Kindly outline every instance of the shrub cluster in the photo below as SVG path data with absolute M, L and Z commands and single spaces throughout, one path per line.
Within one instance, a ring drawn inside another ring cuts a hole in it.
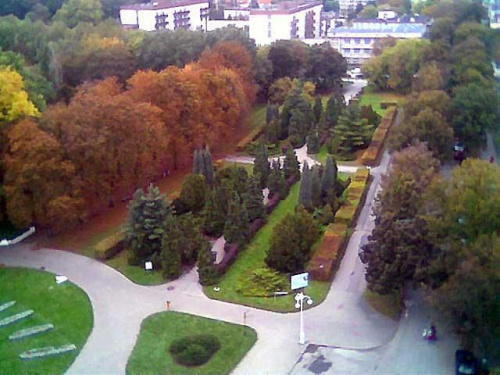
M 175 340 L 174 340 L 170 346 L 169 351 L 177 363 L 187 366 L 199 366 L 207 362 L 212 356 L 215 353 L 220 349 L 220 342 L 216 336 L 207 334 L 201 334 L 197 335 L 188 336 Z
M 349 236 L 349 228 L 354 222 L 362 207 L 366 196 L 369 178 L 369 171 L 366 169 L 358 169 L 353 179 L 349 185 L 345 193 L 346 197 L 346 202 L 337 212 L 335 216 L 335 223 L 328 226 L 326 230 L 319 249 L 316 251 L 308 265 L 307 269 L 313 280 L 323 281 L 327 281 L 331 280 L 342 258 Z
M 396 107 L 391 106 L 386 113 L 383 118 L 380 125 L 376 129 L 369 147 L 365 150 L 361 158 L 362 164 L 367 165 L 373 166 L 377 164 L 383 149 L 384 142 L 386 138 L 390 128 L 394 121 L 397 111 Z
M 105 238 L 95 245 L 94 249 L 96 258 L 100 260 L 106 260 L 111 258 L 114 256 L 124 248 L 124 233 L 120 231 L 116 233 Z

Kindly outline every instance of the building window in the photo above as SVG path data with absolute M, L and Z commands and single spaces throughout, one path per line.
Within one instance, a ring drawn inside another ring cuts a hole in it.
M 355 44 L 360 44 L 361 43 L 361 39 L 359 38 L 354 38 Z
M 365 38 L 364 41 L 365 44 L 370 44 L 371 40 L 370 38 Z
M 315 32 L 314 15 L 314 11 L 310 11 L 306 13 L 305 20 L 305 26 L 304 37 L 310 39 L 315 38 Z
M 349 44 L 351 41 L 351 39 L 349 38 L 345 38 L 345 43 Z
M 155 29 L 157 30 L 164 29 L 168 26 L 169 22 L 167 21 L 168 17 L 169 16 L 163 13 L 161 14 L 157 14 L 155 17 Z
M 272 33 L 271 22 L 272 21 L 268 21 L 268 38 L 271 38 Z M 270 16 L 269 17 L 270 19 Z
M 179 12 L 174 12 L 174 29 L 190 29 L 191 25 L 190 22 L 190 11 L 177 11 Z
M 354 51 L 354 53 L 359 54 L 361 51 L 361 49 L 357 48 L 355 48 Z
M 298 20 L 294 15 L 294 17 L 291 23 L 290 24 L 290 37 L 291 39 L 295 39 L 299 38 L 298 31 L 299 30 L 298 25 Z

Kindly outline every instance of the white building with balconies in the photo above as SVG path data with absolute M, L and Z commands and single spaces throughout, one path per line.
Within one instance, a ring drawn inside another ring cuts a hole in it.
M 371 58 L 374 46 L 379 41 L 384 38 L 391 37 L 398 39 L 418 39 L 423 37 L 427 27 L 425 23 L 411 23 L 390 22 L 379 20 L 363 20 L 365 21 L 354 22 L 352 27 L 346 27 L 330 28 L 327 35 L 333 48 L 337 49 L 346 59 L 348 63 L 353 66 L 360 66 L 365 62 Z
M 120 18 L 122 25 L 128 28 L 132 28 L 150 31 L 167 29 L 168 30 L 182 29 L 199 30 L 207 30 L 209 4 L 208 0 L 157 0 L 149 3 L 128 5 L 121 7 L 120 12 Z

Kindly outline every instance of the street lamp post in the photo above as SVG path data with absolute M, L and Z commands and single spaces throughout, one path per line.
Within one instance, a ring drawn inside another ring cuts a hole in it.
M 304 322 L 303 315 L 303 305 L 305 300 L 308 305 L 313 305 L 313 300 L 302 292 L 299 292 L 295 297 L 296 302 L 295 306 L 298 310 L 300 307 L 300 315 L 299 336 L 299 344 L 303 345 L 305 342 Z

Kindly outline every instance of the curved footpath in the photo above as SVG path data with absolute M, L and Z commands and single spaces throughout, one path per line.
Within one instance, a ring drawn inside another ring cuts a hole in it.
M 299 317 L 298 313 L 284 314 L 274 313 L 238 305 L 212 300 L 205 296 L 199 283 L 195 269 L 178 280 L 158 286 L 145 287 L 134 284 L 117 271 L 95 260 L 76 254 L 62 251 L 45 249 L 32 251 L 28 244 L 0 249 L 0 263 L 10 266 L 42 268 L 54 273 L 64 275 L 79 286 L 89 295 L 94 311 L 94 326 L 86 344 L 67 373 L 72 374 L 124 374 L 127 361 L 138 336 L 141 322 L 149 315 L 165 310 L 167 300 L 171 302 L 170 309 L 243 325 L 243 317 L 246 313 L 246 324 L 257 331 L 258 341 L 234 370 L 233 374 L 253 374 L 257 373 L 278 374 L 288 373 L 305 348 L 298 344 L 298 331 Z M 386 152 L 379 167 L 372 169 L 373 180 L 355 230 L 349 242 L 345 256 L 327 297 L 322 304 L 304 313 L 306 338 L 310 343 L 350 349 L 367 349 L 380 346 L 390 341 L 395 334 L 397 323 L 377 313 L 367 305 L 363 297 L 366 286 L 364 279 L 364 269 L 358 258 L 359 247 L 373 227 L 372 207 L 375 195 L 380 186 L 380 177 L 386 170 L 389 164 L 389 157 Z

